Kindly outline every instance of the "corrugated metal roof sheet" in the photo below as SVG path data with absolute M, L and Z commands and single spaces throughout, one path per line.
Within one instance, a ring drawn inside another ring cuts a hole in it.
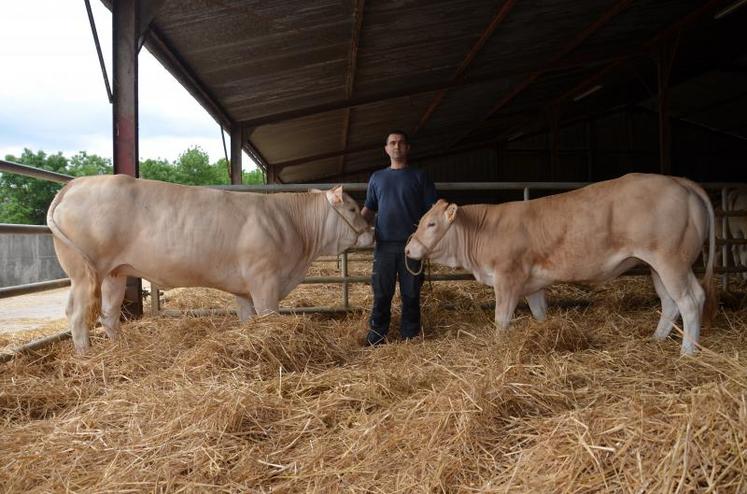
M 152 31 L 163 43 L 148 46 L 157 52 L 169 49 L 231 121 L 251 124 L 250 140 L 269 164 L 286 164 L 279 177 L 286 181 L 306 181 L 360 172 L 385 164 L 380 147 L 388 129 L 400 128 L 412 133 L 418 152 L 435 154 L 546 124 L 549 105 L 601 69 L 625 57 L 625 70 L 610 71 L 604 87 L 594 98 L 562 109 L 562 115 L 578 117 L 582 112 L 620 104 L 620 98 L 648 98 L 640 79 L 651 76 L 651 40 L 685 19 L 697 42 L 688 42 L 688 29 L 681 35 L 673 77 L 688 77 L 733 61 L 744 69 L 745 44 L 737 42 L 747 19 L 747 7 L 718 22 L 713 19 L 713 11 L 730 2 L 681 0 L 377 0 L 337 0 L 268 2 L 255 0 L 167 0 L 157 3 Z M 699 112 L 710 125 L 720 125 L 712 112 Z M 363 16 L 356 45 L 356 15 Z M 740 126 L 732 117 L 727 125 Z

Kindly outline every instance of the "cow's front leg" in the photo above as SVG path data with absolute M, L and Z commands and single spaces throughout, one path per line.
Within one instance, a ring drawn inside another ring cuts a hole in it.
M 526 299 L 531 312 L 534 318 L 539 321 L 544 321 L 546 317 L 547 303 L 544 288 L 534 293 L 527 296 Z
M 517 304 L 519 299 L 519 293 L 515 286 L 507 276 L 496 274 L 495 279 L 494 286 L 496 302 L 495 309 L 495 322 L 498 329 L 507 329 L 513 316 Z
M 253 301 L 252 296 L 242 295 L 235 295 L 238 308 L 238 315 L 241 322 L 245 322 L 253 316 L 257 314 Z
M 280 295 L 279 288 L 277 280 L 267 280 L 263 283 L 256 285 L 258 287 L 251 291 L 251 298 L 254 303 L 254 308 L 257 315 L 263 315 L 275 312 L 278 312 Z

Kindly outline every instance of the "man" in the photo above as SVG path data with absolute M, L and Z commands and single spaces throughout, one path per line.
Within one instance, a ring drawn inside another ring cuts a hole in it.
M 409 143 L 405 132 L 397 130 L 389 133 L 386 141 L 385 150 L 390 159 L 390 167 L 373 172 L 369 181 L 366 199 L 362 214 L 367 221 L 372 222 L 376 213 L 375 229 L 376 239 L 372 279 L 374 302 L 370 318 L 367 345 L 377 345 L 383 342 L 389 328 L 391 313 L 391 303 L 395 289 L 395 283 L 398 275 L 401 297 L 401 313 L 400 334 L 403 339 L 414 338 L 420 331 L 420 291 L 424 278 L 424 274 L 414 275 L 407 270 L 406 261 L 411 271 L 420 271 L 420 262 L 405 259 L 404 248 L 409 236 L 414 232 L 420 219 L 437 200 L 434 184 L 423 171 L 408 166 Z

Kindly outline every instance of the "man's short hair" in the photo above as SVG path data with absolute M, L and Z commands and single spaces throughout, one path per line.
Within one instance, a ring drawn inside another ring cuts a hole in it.
M 396 129 L 387 133 L 386 140 L 385 144 L 388 144 L 388 137 L 392 135 L 399 135 L 403 136 L 407 144 L 409 144 L 409 137 L 405 131 Z

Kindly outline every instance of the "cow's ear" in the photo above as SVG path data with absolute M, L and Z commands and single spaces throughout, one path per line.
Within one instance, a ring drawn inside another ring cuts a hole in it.
M 447 221 L 450 223 L 453 222 L 456 216 L 457 211 L 458 207 L 457 204 L 451 203 L 447 208 L 445 213 Z
M 327 198 L 331 205 L 335 206 L 339 205 L 343 203 L 343 190 L 341 185 L 329 190 L 326 193 Z

